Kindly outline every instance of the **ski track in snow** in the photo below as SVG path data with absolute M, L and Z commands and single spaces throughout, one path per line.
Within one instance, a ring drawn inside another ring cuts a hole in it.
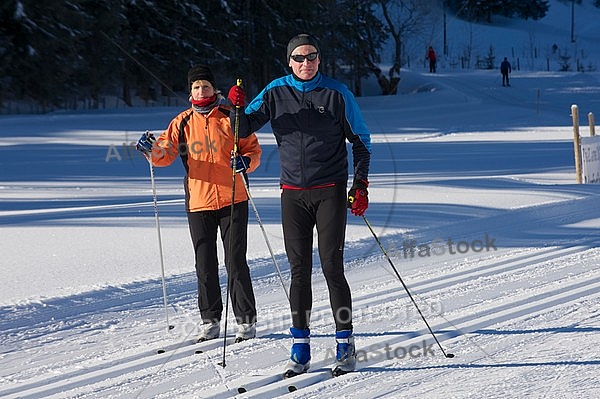
M 457 354 L 453 360 L 444 358 L 435 344 L 432 349 L 437 356 L 405 359 L 385 359 L 383 349 L 435 343 L 409 302 L 399 282 L 391 275 L 386 262 L 373 255 L 368 261 L 352 261 L 348 277 L 353 288 L 356 323 L 357 349 L 371 348 L 370 357 L 359 363 L 358 372 L 325 383 L 330 361 L 321 360 L 332 345 L 327 298 L 322 295 L 323 281 L 320 275 L 316 279 L 314 313 L 325 316 L 313 321 L 313 361 L 310 373 L 292 379 L 298 388 L 294 397 L 324 397 L 340 395 L 377 397 L 376 386 L 386 379 L 399 388 L 392 395 L 386 387 L 380 397 L 392 397 L 419 385 L 427 386 L 430 397 L 442 394 L 443 388 L 436 389 L 435 380 L 452 373 L 472 374 L 461 387 L 454 387 L 456 397 L 493 397 L 498 387 L 488 388 L 482 383 L 480 370 L 495 371 L 502 368 L 504 385 L 509 388 L 513 380 L 527 379 L 533 394 L 547 384 L 547 380 L 538 376 L 557 370 L 552 392 L 571 392 L 575 383 L 560 384 L 561 375 L 576 372 L 578 366 L 599 365 L 598 349 L 582 344 L 581 353 L 560 353 L 561 336 L 597 336 L 598 328 L 589 327 L 600 315 L 597 310 L 600 297 L 600 271 L 589 261 L 600 258 L 597 235 L 550 247 L 534 248 L 501 248 L 494 254 L 423 262 L 403 276 L 445 350 Z M 29 305 L 31 309 L 20 309 L 15 320 L 5 320 L 15 309 L 2 309 L 4 347 L 1 361 L 11 360 L 2 370 L 1 396 L 26 398 L 50 397 L 171 397 L 202 390 L 202 397 L 230 397 L 242 384 L 250 389 L 242 397 L 266 398 L 285 393 L 290 382 L 276 378 L 288 353 L 286 328 L 259 326 L 258 338 L 250 342 L 227 346 L 228 368 L 217 366 L 222 350 L 222 340 L 193 345 L 190 340 L 164 339 L 165 333 L 156 329 L 160 324 L 160 280 L 130 287 L 114 287 L 86 296 L 62 299 L 42 305 Z M 170 281 L 170 302 L 182 310 L 171 321 L 178 326 L 193 310 L 195 298 L 193 275 L 186 275 Z M 497 237 L 508 236 L 516 228 L 526 228 L 530 221 L 524 219 L 521 226 L 502 226 L 500 222 L 507 215 L 494 215 L 485 220 L 469 221 L 445 227 L 449 231 L 470 231 L 471 236 L 486 232 Z M 588 208 L 572 205 L 582 200 L 575 199 L 534 211 L 543 222 L 567 224 L 578 221 Z M 278 312 L 277 295 L 271 295 L 272 302 L 261 302 L 260 309 L 266 314 Z M 402 310 L 404 317 L 389 317 L 389 310 L 395 306 Z M 443 312 L 430 311 L 429 304 L 443 304 Z M 514 349 L 513 334 L 526 336 Z M 395 264 L 401 268 L 409 259 L 395 258 Z M 511 360 L 516 350 L 531 354 Z M 253 359 L 271 359 L 273 363 L 257 364 Z M 166 341 L 165 354 L 156 354 Z M 527 214 L 532 210 L 506 211 Z M 539 385 L 530 376 L 540 377 Z
M 598 236 L 593 234 L 575 239 L 569 237 L 542 248 L 504 248 L 492 255 L 413 261 L 400 258 L 394 259 L 420 306 L 426 310 L 430 302 L 443 304 L 443 313 L 425 312 L 443 346 L 458 357 L 451 360 L 440 357 L 438 347 L 433 347 L 436 357 L 401 359 L 370 359 L 359 363 L 359 371 L 327 383 L 327 362 L 319 359 L 332 346 L 326 296 L 316 294 L 314 313 L 326 316 L 313 322 L 313 366 L 310 373 L 295 378 L 293 382 L 299 388 L 294 397 L 322 397 L 346 395 L 354 397 L 393 397 L 416 386 L 428 386 L 426 394 L 433 398 L 444 393 L 444 387 L 436 388 L 435 381 L 457 372 L 465 384 L 454 388 L 455 397 L 495 397 L 498 386 L 488 388 L 483 382 L 480 370 L 502 370 L 502 380 L 506 388 L 523 379 L 533 394 L 551 388 L 552 394 L 577 392 L 577 378 L 564 376 L 576 374 L 577 367 L 598 365 L 597 354 L 586 354 L 587 345 L 578 353 L 560 353 L 561 335 L 593 337 L 599 332 L 592 322 L 598 318 L 598 313 L 588 315 L 584 310 L 597 309 L 600 284 L 600 273 L 592 266 L 598 258 Z M 177 397 L 201 390 L 203 397 L 229 397 L 241 384 L 251 389 L 243 397 L 267 398 L 287 392 L 288 382 L 276 378 L 288 353 L 287 331 L 284 326 L 259 328 L 259 338 L 251 342 L 227 346 L 228 368 L 220 370 L 221 340 L 192 346 L 190 340 L 164 339 L 164 332 L 160 331 L 160 280 L 98 290 L 86 295 L 2 308 L 3 332 L 2 377 L 1 396 L 26 398 L 45 397 Z M 386 344 L 393 348 L 434 343 L 384 261 L 375 253 L 361 260 L 360 255 L 369 244 L 365 242 L 349 243 L 349 279 L 354 289 L 355 314 L 368 315 L 367 322 L 356 321 L 357 347 L 381 351 Z M 410 233 L 413 238 L 435 237 L 439 231 L 477 238 L 486 233 L 506 242 L 517 231 L 528 230 L 529 237 L 535 236 L 532 220 L 539 221 L 537 228 L 542 232 L 600 215 L 583 203 L 594 199 L 579 198 L 554 204 L 506 211 L 483 218 L 434 227 Z M 189 274 L 169 278 L 169 301 L 177 310 L 171 322 L 188 327 L 193 324 L 195 294 L 194 275 Z M 258 286 L 273 293 L 270 301 L 260 298 L 265 319 L 280 312 L 281 296 L 275 279 L 267 275 L 267 283 L 259 282 Z M 532 348 L 530 357 L 511 360 L 516 349 L 526 352 Z M 395 305 L 404 317 L 386 317 Z M 513 334 L 528 336 L 514 348 Z M 382 240 L 400 242 L 404 236 L 388 235 Z M 322 293 L 323 282 L 319 275 L 314 293 Z M 584 381 L 586 395 L 597 381 Z M 554 375 L 551 387 L 547 388 L 546 374 Z M 237 378 L 236 372 L 257 376 Z M 398 390 L 390 394 L 388 385 L 396 385 Z M 158 356 L 156 349 L 165 347 L 166 353 Z M 514 221 L 508 227 L 503 220 Z M 378 395 L 377 385 L 384 387 Z

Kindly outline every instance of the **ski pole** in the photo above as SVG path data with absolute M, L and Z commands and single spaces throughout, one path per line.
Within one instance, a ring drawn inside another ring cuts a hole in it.
M 228 248 L 229 256 L 229 270 L 227 270 L 226 304 L 225 311 L 224 331 L 223 350 L 222 362 L 220 364 L 224 369 L 226 366 L 226 345 L 228 316 L 229 298 L 230 284 L 230 272 L 232 269 L 232 264 L 233 234 L 235 194 L 236 182 L 236 164 L 235 158 L 231 165 L 232 171 L 232 191 L 230 212 L 229 241 Z M 234 138 L 233 142 L 232 157 L 235 157 L 238 152 L 239 126 L 239 114 L 240 106 L 236 105 L 235 112 Z M 239 87 L 242 85 L 242 79 L 238 78 L 236 83 Z
M 281 270 L 277 262 L 275 257 L 263 224 L 261 219 L 259 213 L 249 189 L 248 183 L 245 180 L 245 186 L 248 197 L 251 204 L 253 208 L 257 221 L 260 227 L 267 246 L 269 250 L 270 254 L 275 266 L 281 283 L 289 303 L 290 299 L 289 294 L 284 282 Z
M 154 171 L 152 163 L 152 155 L 150 154 L 146 157 L 149 163 L 151 182 L 152 187 L 154 208 L 155 218 L 155 223 L 157 231 L 158 245 L 159 249 L 159 253 L 161 268 L 162 282 L 163 300 L 167 330 L 168 331 L 174 328 L 169 322 L 166 286 L 165 273 L 163 253 L 158 208 L 157 197 L 157 193 L 155 180 Z
M 363 215 L 362 217 L 384 255 L 394 271 L 397 277 L 403 286 L 405 290 L 418 312 L 440 349 L 446 358 L 453 358 L 454 354 L 450 353 L 446 353 L 421 311 L 418 306 L 416 302 L 410 292 L 407 286 L 401 277 L 395 266 L 388 255 L 381 242 L 375 233 L 367 218 Z

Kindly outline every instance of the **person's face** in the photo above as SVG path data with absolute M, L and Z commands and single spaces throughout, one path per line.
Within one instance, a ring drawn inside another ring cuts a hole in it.
M 191 95 L 194 100 L 199 100 L 203 98 L 212 97 L 215 92 L 213 87 L 209 81 L 203 80 L 197 80 L 192 83 L 191 90 Z
M 289 65 L 292 69 L 295 75 L 301 79 L 305 80 L 309 80 L 313 78 L 317 73 L 320 62 L 320 58 L 318 55 L 315 59 L 311 61 L 307 58 L 305 58 L 301 61 L 294 61 L 294 56 L 305 56 L 317 53 L 317 49 L 311 45 L 303 45 L 296 48 L 292 51 L 291 56 L 289 61 Z

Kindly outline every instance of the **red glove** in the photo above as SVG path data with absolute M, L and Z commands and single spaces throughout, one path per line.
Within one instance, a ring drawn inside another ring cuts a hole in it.
M 231 102 L 233 106 L 239 107 L 243 107 L 245 103 L 245 93 L 241 86 L 235 85 L 230 88 L 228 95 L 228 98 Z
M 358 216 L 363 216 L 368 207 L 368 192 L 367 188 L 369 183 L 366 179 L 360 179 L 354 182 L 348 194 L 348 208 L 350 208 L 353 215 Z

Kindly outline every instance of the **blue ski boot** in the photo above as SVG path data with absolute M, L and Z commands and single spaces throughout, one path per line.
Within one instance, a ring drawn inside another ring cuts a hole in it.
M 283 376 L 285 378 L 290 378 L 300 374 L 304 373 L 309 369 L 311 356 L 310 355 L 310 330 L 308 329 L 303 330 L 292 327 L 290 331 L 293 337 L 293 342 L 290 359 L 286 365 Z
M 343 330 L 341 331 L 336 331 L 336 340 L 337 344 L 336 359 L 335 365 L 333 367 L 332 372 L 333 376 L 339 376 L 355 370 L 356 366 L 356 355 L 355 350 L 354 337 L 352 334 L 352 330 Z

